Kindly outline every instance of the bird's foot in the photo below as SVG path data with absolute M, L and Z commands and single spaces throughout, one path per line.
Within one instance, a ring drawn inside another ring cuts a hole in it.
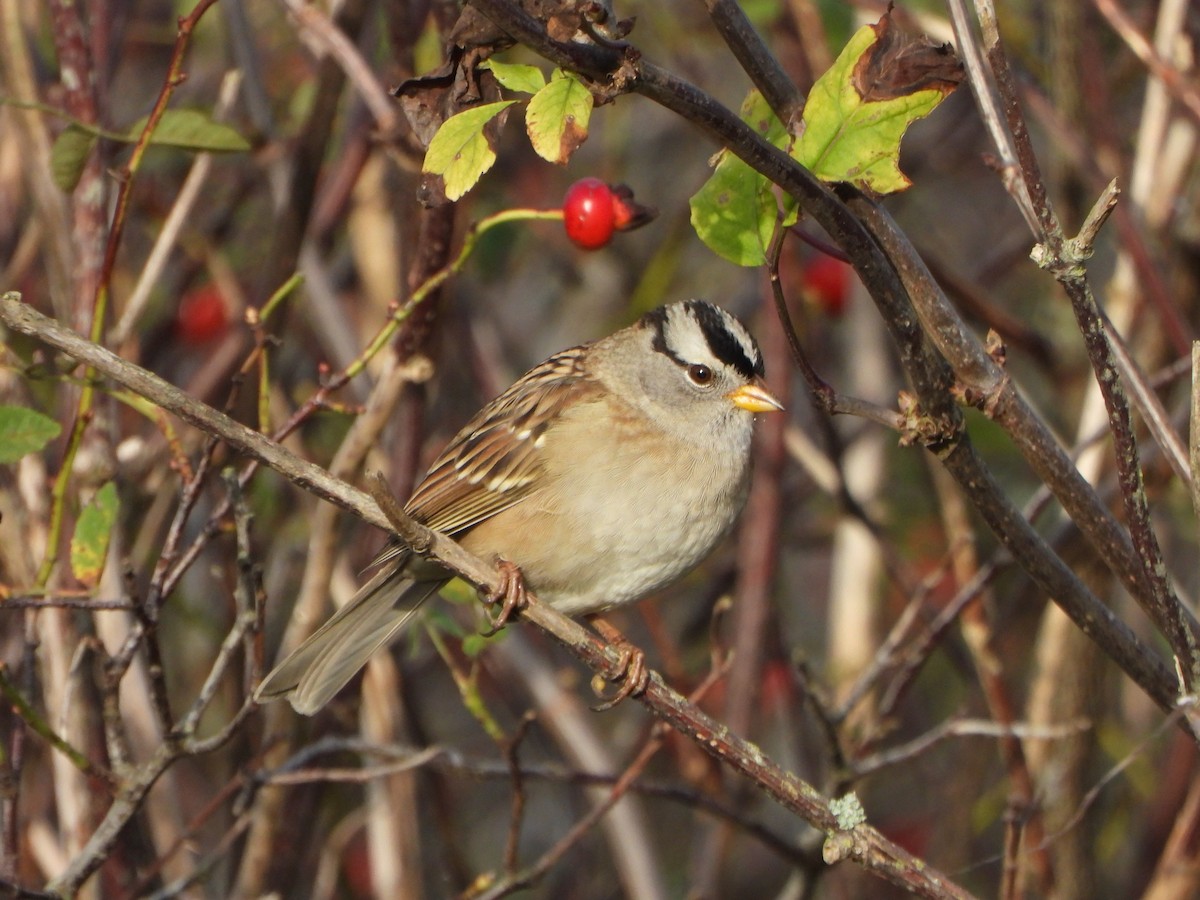
M 490 605 L 501 604 L 499 611 L 490 618 L 490 628 L 482 634 L 487 638 L 497 633 L 506 625 L 513 615 L 526 605 L 528 592 L 523 575 L 519 567 L 513 563 L 502 558 L 498 558 L 496 564 L 501 574 L 500 582 L 495 588 L 484 595 L 483 600 Z
M 616 692 L 612 696 L 592 709 L 598 712 L 613 708 L 628 697 L 637 696 L 644 692 L 649 685 L 650 671 L 647 666 L 644 652 L 626 639 L 615 627 L 601 619 L 595 619 L 592 623 L 619 656 L 617 667 L 613 674 L 607 677 L 597 675 L 592 682 L 593 690 L 602 697 L 606 681 L 618 685 Z

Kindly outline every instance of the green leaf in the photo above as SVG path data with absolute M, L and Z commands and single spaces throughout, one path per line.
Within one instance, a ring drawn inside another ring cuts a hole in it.
M 504 639 L 507 635 L 507 631 L 503 629 L 492 635 L 487 635 L 480 633 L 474 633 L 464 636 L 461 643 L 462 652 L 469 658 L 474 659 L 478 657 L 492 645 Z
M 508 100 L 478 106 L 452 116 L 443 123 L 431 141 L 423 165 L 423 172 L 443 175 L 447 199 L 457 200 L 473 187 L 495 161 L 496 155 L 489 139 L 484 133 L 484 127 L 494 118 L 516 101 Z
M 89 588 L 96 586 L 103 572 L 111 534 L 117 517 L 118 503 L 116 488 L 111 481 L 101 487 L 80 514 L 71 543 L 71 566 L 76 578 Z
M 244 152 L 251 148 L 250 142 L 231 126 L 214 121 L 207 113 L 193 109 L 173 109 L 164 112 L 149 140 L 152 145 L 169 146 L 198 151 L 221 152 Z M 130 142 L 136 141 L 146 125 L 147 117 L 144 117 L 129 128 L 124 139 Z
M 150 140 L 151 144 L 181 147 L 187 149 L 217 152 L 239 152 L 251 149 L 250 142 L 230 126 L 216 122 L 205 111 L 186 110 L 166 110 Z M 82 144 L 83 140 L 78 134 L 88 135 L 91 143 L 100 138 L 125 143 L 134 143 L 139 139 L 149 117 L 143 117 L 125 132 L 110 131 L 72 117 L 61 109 L 41 103 L 17 101 L 0 96 L 0 105 L 10 105 L 25 109 L 36 109 L 66 120 L 69 124 L 57 142 L 65 140 L 68 146 Z M 77 147 L 70 157 L 78 154 Z M 64 138 L 70 132 L 76 133 Z
M 564 165 L 577 148 L 587 139 L 589 122 L 594 103 L 593 95 L 577 77 L 557 68 L 552 74 L 551 81 L 530 99 L 526 115 L 527 131 L 535 152 L 543 158 L 555 164 Z
M 42 450 L 46 444 L 60 434 L 61 428 L 58 422 L 34 410 L 25 407 L 11 406 L 0 406 L 0 464 L 14 463 L 24 456 Z
M 481 64 L 480 68 L 490 69 L 500 84 L 507 89 L 523 93 L 534 94 L 541 90 L 546 84 L 544 76 L 540 69 L 532 65 L 505 63 L 490 59 Z
M 801 132 L 792 150 L 793 157 L 820 178 L 830 182 L 848 182 L 881 195 L 906 189 L 911 183 L 898 167 L 900 142 L 909 125 L 930 113 L 954 89 L 958 64 L 944 47 L 899 48 L 890 28 L 890 21 L 886 15 L 877 26 L 864 26 L 856 32 L 830 69 L 817 80 L 807 100 Z
M 725 149 L 717 155 L 717 162 L 713 175 L 690 200 L 692 225 L 705 244 L 723 258 L 742 266 L 758 266 L 766 262 L 766 254 L 780 210 L 780 203 L 770 181 Z M 786 130 L 758 91 L 750 91 L 741 111 L 743 120 L 773 144 L 782 148 L 789 139 Z M 786 225 L 795 222 L 795 201 L 785 196 L 783 210 Z
M 88 158 L 96 141 L 96 135 L 76 125 L 70 125 L 59 134 L 52 147 L 50 161 L 52 176 L 56 184 L 66 193 L 72 192 L 78 183 Z

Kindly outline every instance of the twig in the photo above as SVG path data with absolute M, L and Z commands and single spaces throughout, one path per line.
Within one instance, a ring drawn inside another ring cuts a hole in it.
M 1187 450 L 1166 409 L 1146 375 L 1132 355 L 1123 338 L 1117 332 L 1106 314 L 1104 322 L 1114 358 L 1124 380 L 1129 386 L 1133 402 L 1140 416 L 1161 450 L 1172 471 L 1189 490 L 1194 489 L 1192 472 L 1189 467 Z
M 1049 847 L 1056 839 L 1081 823 L 1087 811 L 1099 797 L 1104 788 L 1144 755 L 1150 744 L 1173 726 L 1178 718 L 1189 716 L 1195 710 L 1195 698 L 1183 698 L 1175 710 L 1154 727 L 1151 732 L 1140 740 L 1119 760 L 1104 773 L 1084 796 L 1075 812 L 1061 828 L 1046 837 L 1040 846 Z
M 511 779 L 511 771 L 507 762 L 469 758 L 447 746 L 432 746 L 420 749 L 406 746 L 373 744 L 356 737 L 327 737 L 304 747 L 278 769 L 258 775 L 261 783 L 275 785 L 300 785 L 326 782 L 356 784 L 420 767 L 431 767 L 440 771 L 461 772 L 476 778 Z M 733 822 L 741 831 L 754 837 L 786 861 L 800 865 L 810 865 L 818 861 L 813 855 L 759 823 L 746 818 L 745 811 L 685 786 L 640 780 L 629 787 L 631 793 L 669 800 Z M 593 786 L 612 786 L 619 774 L 584 771 L 553 765 L 525 765 L 519 770 L 523 779 Z M 350 767 L 310 767 L 309 763 L 321 754 L 351 752 L 367 756 L 388 758 L 393 761 Z M 973 734 L 969 724 L 964 724 L 964 734 Z
M 968 82 L 976 99 L 976 106 L 997 151 L 1000 175 L 1030 229 L 1038 233 L 1038 218 L 1026 183 L 1018 177 L 1019 171 L 1018 152 L 1011 135 L 1004 125 L 1004 120 L 994 94 L 994 85 L 987 75 L 986 63 L 972 31 L 965 0 L 948 0 L 956 39 L 956 49 L 968 75 Z
M 874 422 L 895 431 L 902 431 L 904 423 L 900 413 L 858 398 L 849 397 L 837 391 L 821 377 L 808 358 L 795 328 L 783 290 L 778 268 L 778 261 L 784 240 L 789 232 L 777 221 L 767 256 L 773 262 L 769 269 L 769 282 L 779 322 L 786 337 L 793 361 L 807 384 L 814 405 L 830 416 L 840 414 L 854 416 Z
M 50 882 L 47 889 L 69 896 L 95 872 L 109 855 L 122 830 L 139 811 L 148 791 L 178 756 L 178 749 L 163 743 L 153 757 L 125 778 L 120 790 L 100 823 L 93 832 L 82 849 L 71 861 L 69 865 Z
M 220 812 L 227 803 L 245 789 L 247 776 L 239 772 L 216 792 L 192 818 L 171 845 L 162 850 L 152 866 L 148 870 L 139 872 L 140 878 L 126 896 L 132 898 L 141 898 L 151 895 L 150 886 L 159 880 L 163 869 L 175 854 L 192 844 L 201 828 Z M 188 876 L 202 877 L 205 871 L 202 865 L 190 872 Z M 223 842 L 217 845 L 223 846 Z
M 1138 30 L 1126 12 L 1112 0 L 1092 0 L 1095 6 L 1130 49 L 1155 77 L 1161 80 L 1175 98 L 1195 121 L 1200 125 L 1200 92 L 1193 83 L 1189 82 L 1183 73 L 1168 61 L 1163 59 L 1151 44 Z
M 519 838 L 526 802 L 526 795 L 524 787 L 524 775 L 519 758 L 519 749 L 536 717 L 533 713 L 526 713 L 520 720 L 514 733 L 503 748 L 505 760 L 510 776 L 512 787 L 512 797 L 508 833 L 506 840 L 504 854 L 504 869 L 506 873 L 514 873 L 517 867 L 519 856 Z
M 130 200 L 134 176 L 139 168 L 154 131 L 167 109 L 175 89 L 186 78 L 182 70 L 184 57 L 192 32 L 199 21 L 216 0 L 199 0 L 189 14 L 179 18 L 176 38 L 161 89 L 142 130 L 133 146 L 128 160 L 119 174 L 119 185 L 94 306 L 91 334 L 93 340 L 99 343 L 103 330 L 111 279 L 122 237 Z
M 607 794 L 557 842 L 533 863 L 519 872 L 510 864 L 506 869 L 506 876 L 478 895 L 468 892 L 462 900 L 496 900 L 524 887 L 533 885 L 605 816 L 625 794 L 629 793 L 651 759 L 663 747 L 668 731 L 664 723 L 660 722 L 653 726 L 636 756 L 612 782 Z M 696 704 L 724 673 L 724 667 L 715 667 L 687 699 L 689 703 Z M 658 896 L 661 889 L 651 885 L 641 885 L 634 895 L 641 897 Z
M 477 894 L 470 892 L 464 896 L 462 900 L 498 900 L 535 883 L 594 827 L 599 820 L 621 799 L 663 744 L 666 732 L 665 726 L 660 723 L 634 759 L 614 782 L 608 794 L 602 802 L 596 804 L 581 818 L 550 848 L 532 864 L 519 871 L 510 871 L 484 892 Z
M 962 608 L 960 624 L 989 713 L 1002 728 L 1012 724 L 1016 717 L 1016 703 L 1005 677 L 1005 661 L 999 652 L 988 595 L 981 592 L 981 596 Z M 1034 800 L 1036 790 L 1022 742 L 1013 734 L 1000 736 L 998 749 L 1008 776 L 1009 787 L 1008 806 L 1019 812 L 1024 826 L 1018 837 L 1036 844 L 1044 833 L 1044 823 Z M 945 532 L 950 535 L 969 534 L 971 529 L 965 498 L 948 483 L 949 479 L 944 472 L 934 471 L 933 483 L 939 498 Z M 971 582 L 980 571 L 991 571 L 991 566 L 980 567 L 973 540 L 958 540 L 950 550 L 955 578 L 958 583 Z M 1047 894 L 1054 892 L 1054 871 L 1050 855 L 1042 850 L 1030 854 L 1041 892 Z
M 1191 492 L 1193 511 L 1200 521 L 1200 340 L 1192 344 L 1192 384 L 1190 394 L 1189 464 L 1192 473 Z
M 778 573 L 783 500 L 781 484 L 785 459 L 784 436 L 786 417 L 778 415 L 761 424 L 755 442 L 755 478 L 748 497 L 738 536 L 738 564 L 734 592 L 735 602 L 731 613 L 732 657 L 725 701 L 725 720 L 734 732 L 749 733 L 759 693 L 764 654 L 763 645 L 771 615 L 771 591 Z M 786 408 L 790 402 L 790 379 L 786 370 L 788 330 L 780 319 L 765 323 L 761 341 L 771 378 L 770 389 Z M 780 293 L 778 271 L 780 240 L 772 243 L 775 250 L 770 256 L 768 289 L 775 297 Z M 786 233 L 777 222 L 777 233 Z
M 85 610 L 132 611 L 135 607 L 130 600 L 104 600 L 62 596 L 55 594 L 48 596 L 15 596 L 6 598 L 0 605 L 0 613 L 7 610 L 24 609 L 59 608 Z
M 993 739 L 1013 738 L 1023 740 L 1063 740 L 1092 729 L 1094 724 L 1084 721 L 1071 722 L 1052 727 L 1038 727 L 1015 721 L 1007 724 L 999 724 L 993 721 L 957 718 L 941 723 L 918 737 L 905 743 L 857 760 L 852 765 L 854 775 L 858 778 L 877 773 L 882 769 L 918 759 L 926 754 L 929 749 L 948 739 L 958 737 L 975 737 Z
M 9 679 L 6 666 L 0 665 L 0 692 L 12 706 L 22 721 L 26 725 L 62 754 L 82 773 L 113 786 L 117 784 L 115 776 L 105 768 L 94 763 L 55 731 L 36 710 L 32 708 L 22 693 Z

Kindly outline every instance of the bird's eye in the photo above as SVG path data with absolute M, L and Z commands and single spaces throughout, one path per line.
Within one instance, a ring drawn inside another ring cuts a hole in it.
M 702 364 L 693 364 L 688 367 L 687 372 L 688 376 L 692 382 L 699 386 L 707 386 L 713 382 L 715 375 L 711 368 Z

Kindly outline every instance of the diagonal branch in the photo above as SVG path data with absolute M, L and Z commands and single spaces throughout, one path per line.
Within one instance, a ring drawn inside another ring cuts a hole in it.
M 750 77 L 780 121 L 786 123 L 798 121 L 806 99 L 767 47 L 739 4 L 733 0 L 704 0 L 711 19 L 744 70 Z

